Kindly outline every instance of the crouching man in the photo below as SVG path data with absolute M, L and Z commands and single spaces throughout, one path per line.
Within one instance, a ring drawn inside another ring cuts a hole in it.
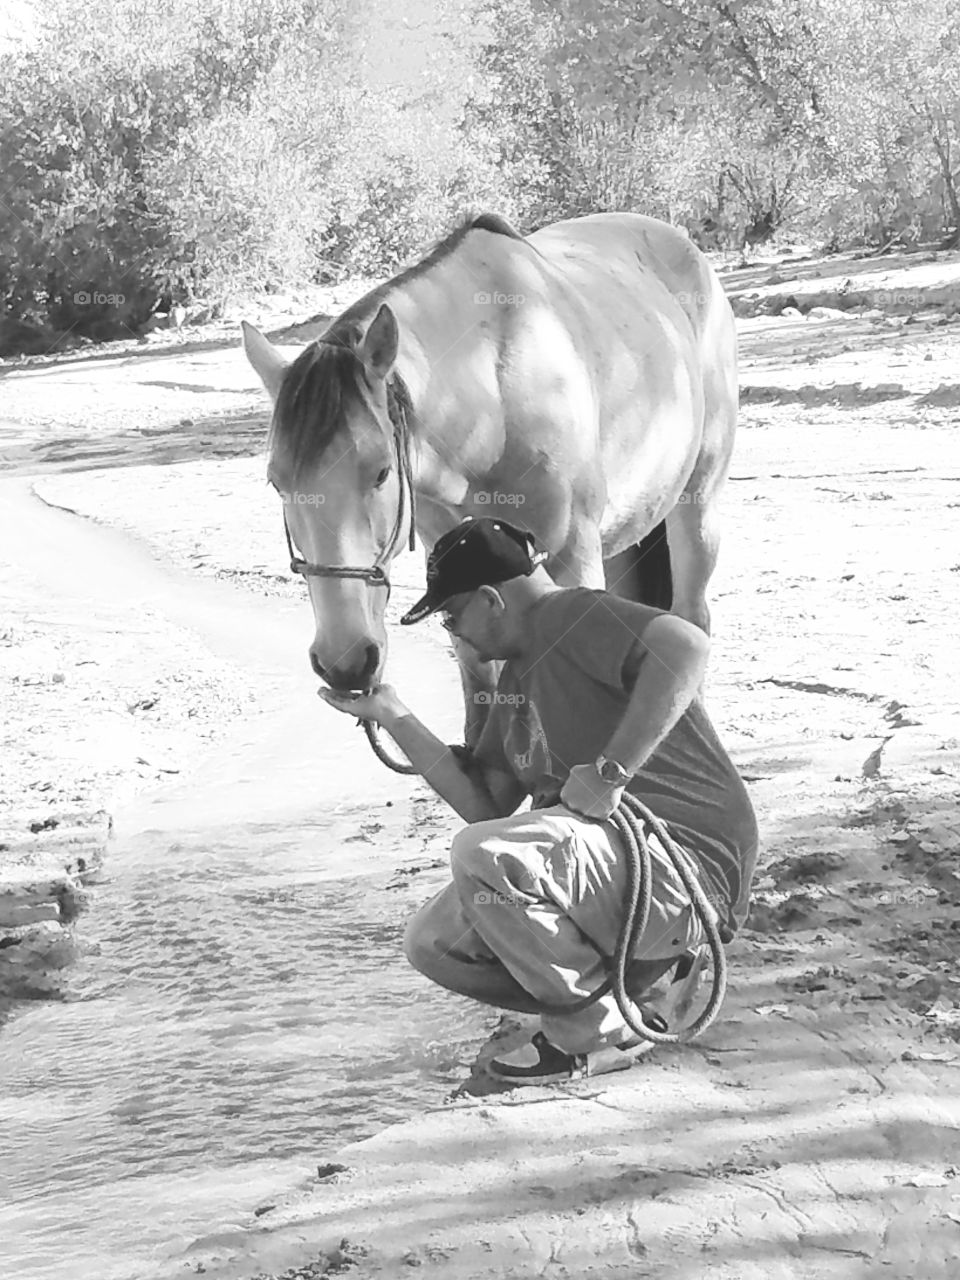
M 361 696 L 320 690 L 329 705 L 383 725 L 434 790 L 469 824 L 452 841 L 452 882 L 416 913 L 406 932 L 406 954 L 417 969 L 444 988 L 504 1009 L 532 1012 L 574 1004 L 604 983 L 622 921 L 627 861 L 610 818 L 626 788 L 664 822 L 715 907 L 724 937 L 731 938 L 745 919 L 757 852 L 757 827 L 749 797 L 697 696 L 705 671 L 709 642 L 703 631 L 675 616 L 596 589 L 558 587 L 549 576 L 530 534 L 497 519 L 468 519 L 438 541 L 428 560 L 428 591 L 401 621 L 407 625 L 442 611 L 443 625 L 485 660 L 505 660 L 487 722 L 474 753 L 446 746 L 411 713 L 388 684 Z M 611 992 L 577 1014 L 545 1013 L 531 1042 L 491 1063 L 493 1074 L 515 1083 L 541 1083 L 627 1067 L 647 1045 L 628 1030 Z M 654 832 L 647 832 L 654 872 L 650 922 L 632 958 L 628 983 L 631 1000 L 677 963 L 686 968 L 704 953 L 704 932 L 679 877 Z M 533 808 L 516 812 L 528 795 Z

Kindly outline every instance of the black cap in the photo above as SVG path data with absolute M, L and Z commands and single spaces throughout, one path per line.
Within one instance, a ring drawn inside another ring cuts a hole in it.
M 460 524 L 437 540 L 427 561 L 427 592 L 400 620 L 403 625 L 415 624 L 438 610 L 453 596 L 475 590 L 484 585 L 493 585 L 521 576 L 528 576 L 547 556 L 546 551 L 538 551 L 532 535 L 504 521 L 486 517 L 468 517 Z

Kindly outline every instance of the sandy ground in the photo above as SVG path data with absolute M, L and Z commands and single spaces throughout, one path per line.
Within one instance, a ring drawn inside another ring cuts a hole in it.
M 741 319 L 743 419 L 726 506 L 726 537 L 713 590 L 715 637 L 708 705 L 752 787 L 766 847 L 750 925 L 734 946 L 731 990 L 724 1018 L 697 1047 L 655 1054 L 628 1075 L 562 1089 L 458 1099 L 449 1107 L 323 1159 L 338 1167 L 256 1216 L 195 1242 L 179 1274 L 394 1277 L 412 1267 L 452 1280 L 516 1276 L 812 1277 L 956 1275 L 960 1261 L 959 1102 L 960 983 L 956 970 L 960 916 L 957 791 L 960 757 L 956 600 L 960 571 L 959 326 L 937 292 L 934 310 L 904 315 Z M 185 344 L 153 359 L 131 353 L 18 367 L 5 379 L 3 461 L 49 500 L 141 538 L 161 557 L 259 593 L 303 594 L 285 578 L 279 509 L 262 482 L 263 403 L 256 382 L 236 349 Z M 257 689 L 169 633 L 126 616 L 67 613 L 36 578 L 19 572 L 15 543 L 5 540 L 3 589 L 8 739 L 21 751 L 1 787 L 6 810 L 19 816 L 38 802 L 108 805 L 118 791 L 184 768 L 219 731 L 218 699 L 229 696 L 255 714 Z M 407 557 L 400 573 L 399 603 L 418 586 L 419 563 Z M 911 264 L 888 271 L 883 288 L 909 289 Z M 784 293 L 799 287 L 780 266 Z

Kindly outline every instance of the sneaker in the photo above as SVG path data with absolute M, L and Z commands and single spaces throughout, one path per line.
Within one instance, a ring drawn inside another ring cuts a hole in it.
M 650 1041 L 634 1036 L 618 1045 L 601 1047 L 595 1050 L 578 1054 L 569 1053 L 552 1044 L 542 1032 L 537 1032 L 530 1041 L 516 1049 L 490 1061 L 488 1071 L 499 1080 L 516 1085 L 536 1085 L 561 1082 L 590 1077 L 630 1068 L 642 1054 L 654 1047 Z M 665 1025 L 656 1014 L 650 1017 L 650 1024 L 654 1030 L 665 1030 Z

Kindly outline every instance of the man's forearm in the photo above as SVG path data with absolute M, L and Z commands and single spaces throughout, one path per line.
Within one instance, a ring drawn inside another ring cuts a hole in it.
M 410 712 L 404 709 L 384 721 L 383 727 L 397 743 L 418 773 L 422 775 L 431 787 L 469 824 L 498 816 L 493 800 L 483 783 L 479 771 L 469 770 L 455 752 L 438 738 Z
M 615 760 L 632 772 L 642 767 L 681 717 L 697 694 L 706 669 L 709 643 L 703 633 L 692 627 L 687 628 L 667 627 L 645 639 L 647 650 L 636 680 L 626 712 L 604 750 L 605 755 Z

